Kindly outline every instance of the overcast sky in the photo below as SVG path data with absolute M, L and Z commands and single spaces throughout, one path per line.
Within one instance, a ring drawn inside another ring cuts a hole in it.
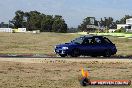
M 62 15 L 64 18 L 69 27 L 76 27 L 82 22 L 85 17 L 90 16 L 94 16 L 98 19 L 100 19 L 102 17 L 113 17 L 116 19 L 118 19 L 122 17 L 127 14 L 130 15 L 132 15 L 132 0 L 0 0 L 0 22 L 4 21 L 5 22 L 7 23 L 9 19 L 10 20 L 16 15 L 14 14 L 16 10 L 31 11 L 36 10 L 42 13 L 52 15 Z

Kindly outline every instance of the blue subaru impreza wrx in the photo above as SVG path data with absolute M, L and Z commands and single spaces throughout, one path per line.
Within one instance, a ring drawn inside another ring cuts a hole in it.
M 55 46 L 55 50 L 54 50 L 56 54 L 58 54 L 62 57 L 70 56 L 73 57 L 77 57 L 81 55 L 84 56 L 90 56 L 95 57 L 99 56 L 110 57 L 112 55 L 116 54 L 117 50 L 115 44 L 114 44 L 107 38 L 102 36 L 98 36 L 90 35 L 89 36 L 85 36 L 77 38 L 68 43 L 57 45 Z

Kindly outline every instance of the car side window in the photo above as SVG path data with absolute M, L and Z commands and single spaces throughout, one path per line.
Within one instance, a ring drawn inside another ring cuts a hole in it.
M 94 39 L 95 41 L 94 40 L 95 44 L 101 44 L 102 43 L 101 39 L 97 38 Z
M 83 44 L 88 45 L 88 44 L 92 44 L 92 38 L 86 38 L 83 43 Z

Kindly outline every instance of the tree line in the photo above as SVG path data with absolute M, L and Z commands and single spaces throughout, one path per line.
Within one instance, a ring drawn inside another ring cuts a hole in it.
M 19 28 L 23 27 L 27 28 L 28 31 L 39 30 L 42 32 L 63 32 L 63 33 L 67 32 L 70 28 L 69 29 L 65 21 L 61 15 L 48 15 L 41 13 L 37 11 L 24 12 L 20 10 L 19 10 L 15 12 L 15 16 L 14 17 L 10 22 L 11 23 L 15 26 L 12 27 L 17 28 Z M 100 28 L 101 30 L 101 28 L 106 30 L 111 29 L 115 29 L 117 28 L 117 24 L 124 24 L 126 23 L 126 19 L 132 18 L 132 16 L 128 15 L 125 15 L 124 17 L 119 20 L 114 20 L 114 18 L 112 17 L 107 17 L 101 18 L 97 20 L 95 17 L 87 17 L 84 19 L 83 19 L 82 23 L 77 27 L 79 28 L 71 28 L 72 30 L 75 29 L 75 31 L 91 31 L 91 29 L 93 30 L 93 28 L 92 28 L 88 28 L 87 25 L 93 25 L 99 28 L 94 28 L 96 30 Z M 91 18 L 92 18 L 92 24 L 91 22 Z
M 10 21 L 14 26 L 14 28 L 20 28 L 24 27 L 27 28 L 28 31 L 39 30 L 42 32 L 67 32 L 67 23 L 66 25 L 64 18 L 63 20 L 62 16 L 58 15 L 52 16 L 54 15 L 48 15 L 41 13 L 37 11 L 24 12 L 20 10 L 19 10 L 15 12 L 15 17 Z
M 117 24 L 125 24 L 126 23 L 126 19 L 132 18 L 132 16 L 128 15 L 125 15 L 124 17 L 119 20 L 114 20 L 114 18 L 112 17 L 106 17 L 99 19 L 101 20 L 96 20 L 96 18 L 95 17 L 86 17 L 83 21 L 78 27 L 79 30 L 82 31 L 91 31 L 91 28 L 87 28 L 87 24 L 88 25 L 93 25 L 98 26 L 98 29 L 101 28 L 99 29 L 103 28 L 104 30 L 115 29 L 117 28 Z M 90 20 L 91 21 L 90 19 L 92 18 L 94 21 L 94 22 L 95 23 L 91 24 Z M 94 31 L 97 29 L 95 28 L 94 27 L 95 30 Z M 93 28 L 92 29 L 93 31 Z

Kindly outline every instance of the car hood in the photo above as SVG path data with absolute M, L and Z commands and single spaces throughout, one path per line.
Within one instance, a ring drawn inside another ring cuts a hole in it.
M 72 43 L 64 43 L 66 44 L 60 44 L 55 46 L 58 47 L 68 47 L 73 46 L 78 44 Z

